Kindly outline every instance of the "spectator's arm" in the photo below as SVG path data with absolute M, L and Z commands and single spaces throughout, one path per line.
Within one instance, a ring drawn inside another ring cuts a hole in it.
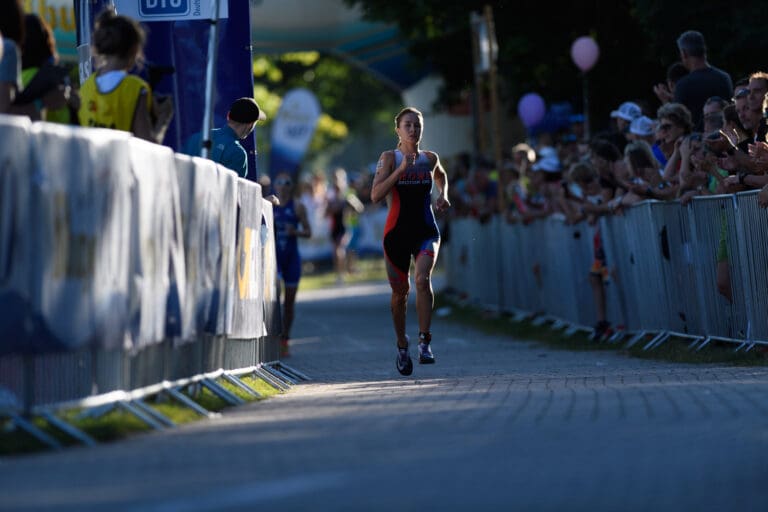
M 663 174 L 663 179 L 666 181 L 670 181 L 675 178 L 680 161 L 680 157 L 681 159 L 679 148 L 681 142 L 679 138 L 675 143 L 675 146 L 672 154 L 668 160 L 665 166 Z

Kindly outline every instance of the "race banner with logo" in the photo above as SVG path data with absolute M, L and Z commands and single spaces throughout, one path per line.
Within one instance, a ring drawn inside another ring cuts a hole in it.
M 295 177 L 315 131 L 321 112 L 320 105 L 315 95 L 309 90 L 302 88 L 289 90 L 284 97 L 276 117 L 272 124 L 271 138 L 270 169 L 270 175 L 273 179 L 279 172 L 287 171 Z
M 163 142 L 178 152 L 184 148 L 187 141 L 201 131 L 206 106 L 205 97 L 206 70 L 208 61 L 214 56 L 208 56 L 211 10 L 211 0 L 114 0 L 118 14 L 130 16 L 142 22 L 148 29 L 145 49 L 146 62 L 139 74 L 150 84 L 154 94 L 171 96 L 174 106 L 174 114 Z M 240 97 L 253 97 L 253 83 L 250 18 L 250 2 L 243 0 L 220 0 L 218 50 L 219 57 L 216 61 L 212 124 L 216 127 L 224 125 L 231 102 Z M 95 18 L 112 0 L 77 0 L 78 45 L 81 58 L 81 75 L 85 76 L 90 68 L 89 44 Z M 249 179 L 257 180 L 257 166 L 254 133 L 241 142 L 248 154 Z
M 263 318 L 261 278 L 262 258 L 261 222 L 262 216 L 262 194 L 260 185 L 241 179 L 238 183 L 238 223 L 236 253 L 236 279 L 231 338 L 248 339 L 260 337 L 262 333 Z
M 215 11 L 212 0 L 114 0 L 117 13 L 128 16 L 143 22 L 164 21 L 199 20 L 210 19 Z M 218 19 L 228 18 L 228 0 L 219 0 L 219 10 Z

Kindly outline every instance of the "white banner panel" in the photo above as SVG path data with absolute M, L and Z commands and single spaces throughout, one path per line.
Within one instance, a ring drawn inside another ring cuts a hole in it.
M 27 233 L 30 228 L 30 183 L 32 174 L 29 131 L 30 127 L 29 119 L 25 117 L 0 115 L 0 353 L 19 352 L 26 348 L 24 318 L 30 314 L 29 273 L 30 247 Z
M 131 327 L 134 349 L 160 341 L 165 337 L 167 302 L 170 289 L 169 269 L 174 225 L 173 188 L 177 187 L 173 152 L 170 148 L 151 143 L 141 139 L 131 138 L 129 143 L 131 172 L 136 179 L 134 197 L 134 218 L 132 223 L 133 253 L 131 273 L 132 297 L 132 318 L 138 319 Z M 174 196 L 178 201 L 178 193 Z
M 279 336 L 282 330 L 280 304 L 278 292 L 278 279 L 274 230 L 273 204 L 263 199 L 262 212 L 262 233 L 263 263 L 262 278 L 264 314 L 263 331 L 260 336 L 270 335 Z
M 238 178 L 237 173 L 217 164 L 218 192 L 221 198 L 221 206 L 218 213 L 219 230 L 221 247 L 221 253 L 219 283 L 218 289 L 223 291 L 219 297 L 217 328 L 217 334 L 230 334 L 232 330 L 232 324 L 235 288 L 237 281 L 235 272 L 237 205 L 237 196 Z
M 34 245 L 31 266 L 33 304 L 44 320 L 50 335 L 62 348 L 75 349 L 87 344 L 112 347 L 120 346 L 128 317 L 128 283 L 131 206 L 129 200 L 131 178 L 127 150 L 128 135 L 111 130 L 86 129 L 46 123 L 35 123 L 31 130 L 34 157 L 33 204 L 31 228 L 28 234 Z
M 219 262 L 221 251 L 218 217 L 220 198 L 218 192 L 216 164 L 209 160 L 175 154 L 175 165 L 180 192 L 180 205 L 183 234 L 186 276 L 186 290 L 184 307 L 182 315 L 186 327 L 191 333 L 202 332 L 215 333 L 218 302 Z
M 262 207 L 263 198 L 260 185 L 244 179 L 238 179 L 238 224 L 237 249 L 235 270 L 236 274 L 236 282 L 234 298 L 233 323 L 231 335 L 233 338 L 246 339 L 261 337 L 263 320 L 263 290 L 260 286 L 263 260 L 261 235 Z

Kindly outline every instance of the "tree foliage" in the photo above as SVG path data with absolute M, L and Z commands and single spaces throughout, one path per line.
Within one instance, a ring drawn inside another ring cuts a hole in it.
M 323 153 L 329 161 L 333 156 L 343 154 L 348 145 L 355 143 L 347 136 L 352 133 L 371 135 L 384 129 L 391 130 L 390 119 L 399 106 L 399 99 L 397 95 L 374 77 L 335 57 L 317 52 L 296 52 L 279 55 L 258 55 L 254 57 L 253 66 L 255 84 L 255 97 L 270 119 L 274 118 L 278 111 L 282 96 L 291 89 L 301 87 L 309 89 L 316 95 L 321 106 L 322 113 L 306 159 L 312 161 Z M 363 165 L 363 161 L 351 162 L 335 162 L 341 164 Z

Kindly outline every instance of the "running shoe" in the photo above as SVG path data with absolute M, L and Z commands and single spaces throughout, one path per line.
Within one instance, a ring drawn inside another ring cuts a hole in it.
M 435 364 L 435 359 L 430 347 L 429 343 L 420 342 L 418 346 L 419 352 L 419 364 Z
M 418 347 L 419 351 L 419 364 L 435 364 L 435 359 L 430 347 L 431 337 L 431 332 L 419 332 L 419 343 Z
M 410 355 L 407 343 L 405 348 L 397 346 L 398 354 L 396 360 L 396 365 L 397 369 L 401 375 L 407 376 L 412 374 L 413 370 L 413 364 Z

